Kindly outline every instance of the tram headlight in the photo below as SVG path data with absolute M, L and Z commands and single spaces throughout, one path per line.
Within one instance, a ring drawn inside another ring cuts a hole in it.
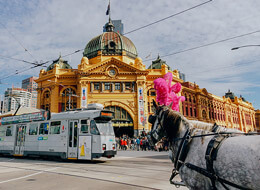
M 103 144 L 102 146 L 102 150 L 106 150 L 106 144 Z

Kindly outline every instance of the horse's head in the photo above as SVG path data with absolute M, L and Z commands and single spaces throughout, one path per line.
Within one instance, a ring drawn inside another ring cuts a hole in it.
M 148 120 L 152 125 L 150 136 L 148 136 L 149 142 L 153 144 L 153 145 L 159 141 L 165 136 L 168 140 L 172 140 L 177 133 L 179 129 L 179 127 L 181 119 L 183 119 L 182 115 L 178 112 L 174 111 L 171 109 L 171 105 L 168 106 L 162 105 L 163 106 L 157 105 L 155 101 L 153 101 L 153 104 L 155 108 L 155 113 L 152 115 L 150 115 Z
M 149 142 L 154 145 L 156 143 L 161 140 L 165 135 L 166 137 L 166 132 L 163 126 L 164 119 L 165 115 L 165 112 L 169 109 L 171 109 L 167 106 L 161 106 L 157 105 L 155 101 L 153 101 L 153 104 L 155 108 L 155 111 L 153 115 L 150 115 L 148 121 L 152 124 L 151 133 L 150 131 L 150 136 L 148 136 Z

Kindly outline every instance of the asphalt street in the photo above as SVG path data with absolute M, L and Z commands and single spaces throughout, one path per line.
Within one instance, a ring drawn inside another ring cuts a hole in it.
M 55 159 L 29 158 L 7 157 L 0 157 L 0 190 L 32 190 L 30 189 L 45 190 L 51 189 L 60 190 L 73 190 L 92 189 L 96 190 L 117 189 L 155 189 L 153 190 L 160 189 L 164 190 L 177 188 L 169 183 L 169 179 L 173 166 L 168 157 L 168 152 L 141 151 L 119 151 L 115 158 L 108 159 L 104 158 L 92 161 L 63 161 Z M 188 188 L 185 187 L 181 187 L 180 190 Z

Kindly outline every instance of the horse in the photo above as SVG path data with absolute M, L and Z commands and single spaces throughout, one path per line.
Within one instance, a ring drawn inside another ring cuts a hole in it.
M 207 190 L 211 189 L 215 190 L 224 189 L 260 189 L 260 139 L 258 135 L 245 135 L 241 131 L 230 129 L 229 131 L 222 128 L 217 132 L 210 132 L 213 128 L 213 124 L 208 125 L 209 130 L 198 129 L 193 126 L 191 122 L 180 113 L 171 109 L 171 106 L 157 105 L 154 101 L 155 114 L 149 116 L 149 121 L 152 125 L 149 138 L 149 143 L 154 144 L 164 137 L 168 139 L 169 143 L 169 147 L 171 154 L 170 158 L 174 164 L 174 169 L 170 181 L 178 174 L 179 174 L 185 186 L 192 190 Z

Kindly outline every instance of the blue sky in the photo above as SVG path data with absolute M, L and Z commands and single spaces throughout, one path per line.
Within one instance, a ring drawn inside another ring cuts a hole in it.
M 251 44 L 260 44 L 260 24 L 259 0 L 214 0 L 197 8 L 138 31 L 126 35 L 135 45 L 139 54 L 147 68 L 151 64 L 151 60 L 156 58 L 159 53 L 172 69 L 177 69 L 186 74 L 186 79 L 197 84 L 202 88 L 206 88 L 209 92 L 222 97 L 229 89 L 238 96 L 242 95 L 247 101 L 252 102 L 255 109 L 260 109 L 260 81 L 260 47 L 249 47 L 231 51 L 233 47 Z M 108 0 L 73 0 L 0 0 L 0 81 L 0 94 L 13 85 L 17 87 L 21 86 L 21 80 L 33 75 L 38 76 L 41 68 L 30 69 L 32 65 L 19 61 L 3 58 L 3 56 L 33 62 L 42 62 L 57 59 L 60 54 L 65 55 L 84 48 L 91 39 L 102 33 L 102 28 L 109 18 L 105 15 L 108 4 Z M 121 19 L 124 24 L 125 33 L 207 1 L 197 0 L 130 0 L 111 0 L 111 19 Z M 82 57 L 82 52 L 66 57 L 72 67 L 76 69 Z M 176 53 L 188 49 L 250 33 L 259 31 L 253 34 L 225 41 L 193 50 Z M 172 53 L 172 56 L 164 56 Z

